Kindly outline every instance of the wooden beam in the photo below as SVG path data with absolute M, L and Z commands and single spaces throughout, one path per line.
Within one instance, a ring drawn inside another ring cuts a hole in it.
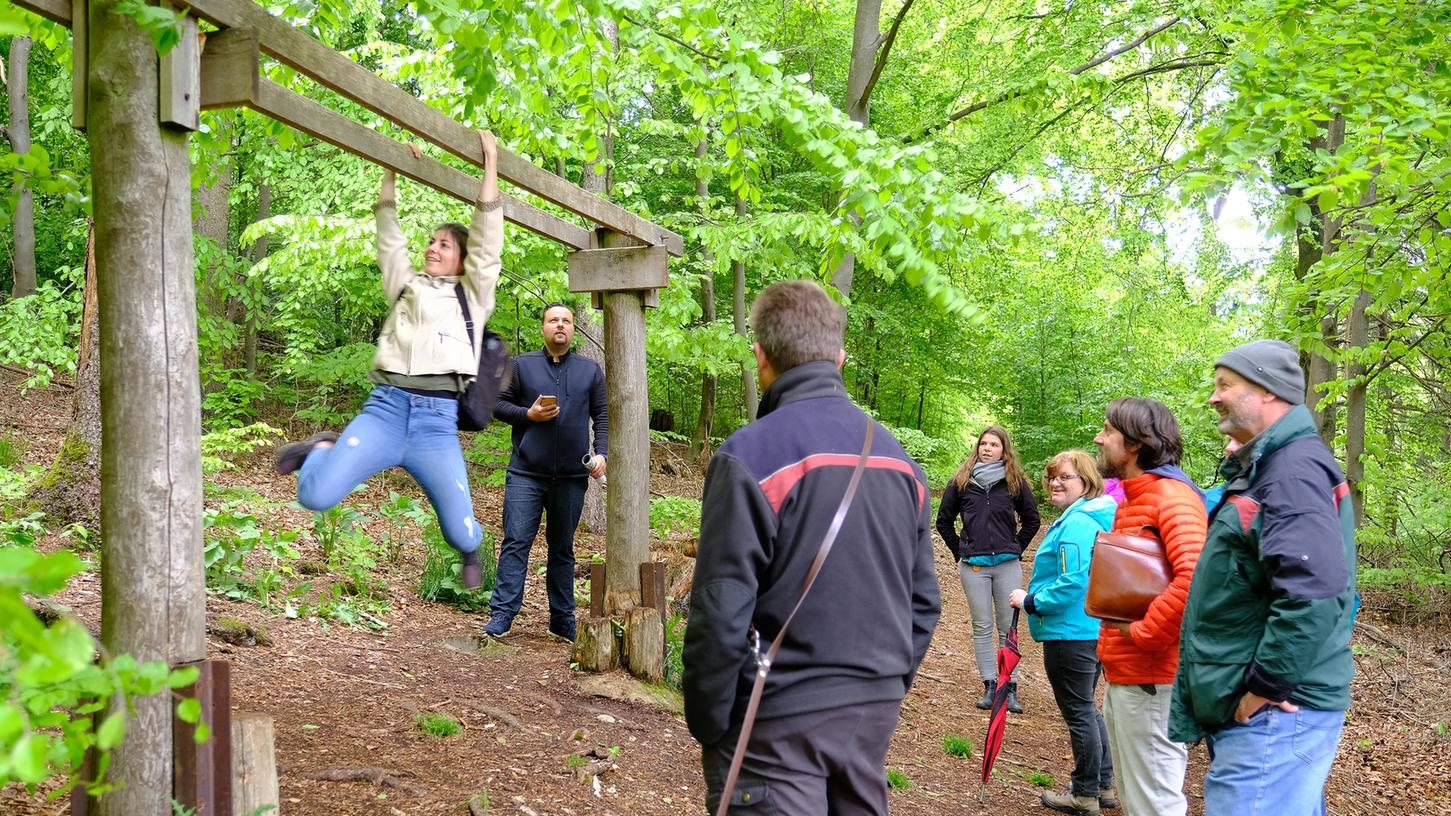
M 478 179 L 426 156 L 417 159 L 409 147 L 377 132 L 269 80 L 262 79 L 257 100 L 252 106 L 255 110 L 276 120 L 467 203 L 476 202 L 481 183 Z M 506 195 L 503 198 L 505 219 L 545 237 L 578 249 L 589 246 L 590 234 L 587 230 Z
M 475 132 L 376 75 L 302 31 L 277 18 L 251 0 L 179 0 L 197 16 L 223 28 L 253 27 L 259 32 L 261 50 L 330 89 L 473 164 L 482 166 L 481 149 Z M 550 202 L 615 231 L 638 238 L 648 244 L 664 245 L 672 255 L 684 256 L 683 238 L 552 174 L 502 147 L 499 151 L 499 173 L 500 177 Z
M 36 14 L 49 20 L 67 27 L 71 26 L 73 11 L 71 0 L 11 0 L 12 3 L 18 7 Z
M 201 76 L 200 105 L 203 110 L 254 105 L 260 96 L 260 53 L 258 37 L 253 29 L 227 29 L 206 34 L 201 57 Z
M 84 132 L 87 125 L 87 110 L 89 49 L 87 0 L 70 0 L 73 48 L 72 105 L 72 128 Z
M 574 292 L 636 291 L 665 288 L 668 284 L 668 254 L 663 246 L 579 250 L 567 257 L 569 290 Z
M 200 130 L 201 38 L 195 18 L 187 17 L 181 20 L 180 38 L 176 46 L 160 57 L 159 78 L 159 119 L 161 123 L 191 131 Z

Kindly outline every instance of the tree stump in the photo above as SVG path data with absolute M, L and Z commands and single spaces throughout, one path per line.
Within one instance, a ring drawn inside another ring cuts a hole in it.
M 578 628 L 572 659 L 583 670 L 601 672 L 615 668 L 619 664 L 615 646 L 614 623 L 610 617 L 589 617 L 581 621 Z
M 636 607 L 625 614 L 624 663 L 632 674 L 648 683 L 659 683 L 664 679 L 665 659 L 665 636 L 660 612 L 652 607 Z
M 232 727 L 233 747 L 233 813 L 237 816 L 245 816 L 266 805 L 272 805 L 275 809 L 267 812 L 273 816 L 280 814 L 280 799 L 275 757 L 273 719 L 262 713 L 238 712 L 233 715 Z

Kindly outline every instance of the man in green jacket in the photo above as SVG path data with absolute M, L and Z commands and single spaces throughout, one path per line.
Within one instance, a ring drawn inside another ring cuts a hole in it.
M 1189 593 L 1181 634 L 1181 660 L 1175 681 L 1170 724 L 1170 737 L 1187 743 L 1207 739 L 1211 760 L 1204 786 L 1205 816 L 1299 816 L 1324 813 L 1324 789 L 1350 701 L 1349 684 L 1355 670 L 1348 638 L 1355 596 L 1354 514 L 1345 478 L 1317 431 L 1304 401 L 1305 381 L 1295 350 L 1281 341 L 1255 341 L 1230 350 L 1217 361 L 1211 405 L 1220 414 L 1218 429 L 1242 445 L 1220 467 L 1226 482 L 1225 497 L 1214 512 Z

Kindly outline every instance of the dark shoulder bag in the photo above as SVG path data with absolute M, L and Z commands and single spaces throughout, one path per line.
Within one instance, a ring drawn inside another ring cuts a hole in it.
M 511 370 L 509 353 L 506 344 L 497 333 L 481 327 L 483 332 L 479 349 L 477 374 L 459 395 L 458 428 L 463 431 L 480 431 L 487 427 L 492 418 L 493 409 L 501 393 L 507 386 Z M 455 284 L 455 293 L 461 306 L 471 349 L 474 345 L 474 326 L 469 305 L 462 284 Z

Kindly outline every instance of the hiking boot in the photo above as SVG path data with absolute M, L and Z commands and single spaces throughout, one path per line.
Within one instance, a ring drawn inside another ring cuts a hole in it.
M 505 612 L 493 612 L 483 631 L 485 635 L 495 637 L 501 637 L 507 634 L 511 628 L 513 616 Z
M 984 680 L 985 691 L 983 696 L 976 702 L 977 709 L 990 710 L 992 707 L 993 699 L 996 680 Z
M 1016 683 L 1007 683 L 1007 701 L 1006 706 L 1008 711 L 1015 714 L 1022 714 L 1024 710 L 1016 695 Z
M 482 570 L 478 552 L 475 550 L 462 554 L 463 565 L 461 571 L 461 581 L 466 589 L 475 590 L 482 585 Z
M 1044 806 L 1054 811 L 1082 816 L 1086 814 L 1097 814 L 1101 811 L 1098 797 L 1073 795 L 1070 791 L 1045 791 L 1041 796 L 1041 801 Z
M 336 432 L 324 431 L 313 435 L 305 440 L 289 443 L 280 447 L 276 454 L 276 470 L 279 475 L 284 475 L 295 472 L 300 468 L 310 452 L 319 444 L 325 442 L 334 442 L 340 437 Z
M 573 616 L 563 618 L 551 619 L 549 627 L 549 634 L 557 638 L 567 642 L 573 643 L 576 638 L 576 622 Z
M 1118 798 L 1113 788 L 1101 788 L 1098 796 L 1099 804 L 1101 809 L 1117 809 L 1120 807 Z

